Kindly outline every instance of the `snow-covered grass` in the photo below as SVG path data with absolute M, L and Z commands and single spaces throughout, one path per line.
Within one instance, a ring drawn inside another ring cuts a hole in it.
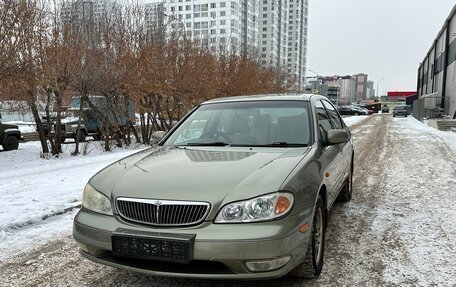
M 64 153 L 58 158 L 44 159 L 40 158 L 40 147 L 39 142 L 29 142 L 21 143 L 18 150 L 5 152 L 0 149 L 0 258 L 5 255 L 5 249 L 14 242 L 20 241 L 20 237 L 17 233 L 25 226 L 41 222 L 50 215 L 58 214 L 79 205 L 81 201 L 83 188 L 91 176 L 109 164 L 117 160 L 140 150 L 141 149 L 115 149 L 111 152 L 103 152 L 101 142 L 82 143 L 81 150 L 85 149 L 88 155 L 84 156 L 70 156 L 74 148 L 74 144 L 63 145 Z M 38 224 L 36 230 L 38 235 L 45 228 L 43 224 Z M 26 232 L 31 236 L 34 226 Z M 51 229 L 48 236 L 52 237 L 54 233 Z

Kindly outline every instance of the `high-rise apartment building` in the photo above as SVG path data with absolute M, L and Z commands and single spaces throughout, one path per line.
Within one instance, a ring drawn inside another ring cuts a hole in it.
M 259 27 L 259 44 L 261 63 L 264 66 L 270 66 L 282 69 L 287 66 L 288 38 L 287 32 L 288 30 L 288 24 L 287 20 L 288 16 L 288 0 L 260 0 Z
M 262 66 L 278 68 L 295 78 L 297 89 L 304 90 L 304 84 L 306 75 L 307 51 L 308 0 L 176 0 L 149 0 L 153 3 L 163 3 L 163 25 L 167 26 L 169 22 L 179 21 L 181 26 L 185 27 L 186 37 L 201 45 L 210 47 L 212 51 L 227 50 L 239 53 L 258 53 Z M 151 17 L 149 22 L 157 21 L 158 17 Z M 151 8 L 147 11 L 159 11 Z
M 213 52 L 220 51 L 232 51 L 239 54 L 243 52 L 255 51 L 258 46 L 258 22 L 259 0 L 236 0 L 232 1 L 224 0 L 165 0 L 161 1 L 154 1 L 163 4 L 163 14 L 165 18 L 163 22 L 165 26 L 169 23 L 178 21 L 185 28 L 185 34 L 187 38 L 202 46 L 209 47 Z
M 79 25 L 83 28 L 85 32 L 93 32 L 99 30 L 105 26 L 108 22 L 112 20 L 116 13 L 120 8 L 119 4 L 115 1 L 111 0 L 80 0 L 76 1 L 63 1 L 61 9 L 61 19 L 65 22 Z
M 350 76 L 341 77 L 339 81 L 340 85 L 340 103 L 346 105 L 347 105 L 353 102 L 356 102 L 356 83 L 354 79 Z
M 157 2 L 153 3 L 146 3 L 144 6 L 145 25 L 147 33 L 152 37 L 157 39 L 161 39 L 164 34 L 164 20 L 165 16 L 163 3 Z
M 366 100 L 366 99 L 368 76 L 367 74 L 361 74 L 363 73 L 355 75 L 353 77 L 356 83 L 356 101 L 359 101 Z
M 373 99 L 375 98 L 375 94 L 374 83 L 373 81 L 367 81 L 366 90 L 366 99 Z
M 289 11 L 288 18 L 288 43 L 287 64 L 286 71 L 295 78 L 298 89 L 303 90 L 306 76 L 307 64 L 307 49 L 308 27 L 308 0 L 288 0 L 288 7 Z
M 259 56 L 260 62 L 264 67 L 273 67 L 287 73 L 295 79 L 297 89 L 303 90 L 306 70 L 308 10 L 308 0 L 150 0 L 144 7 L 144 18 L 145 30 L 150 37 L 163 39 L 168 29 L 173 31 L 178 29 L 180 35 L 203 47 L 207 47 L 213 52 L 224 52 L 240 54 L 247 53 Z M 115 13 L 120 7 L 115 0 L 76 0 L 62 3 L 62 20 L 79 25 L 90 39 L 96 39 L 100 42 L 102 37 L 93 37 Z

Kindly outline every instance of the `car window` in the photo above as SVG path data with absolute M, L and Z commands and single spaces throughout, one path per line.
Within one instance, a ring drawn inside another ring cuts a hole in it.
M 330 118 L 323 105 L 321 101 L 317 101 L 316 104 L 317 119 L 318 123 L 318 127 L 320 138 L 323 144 L 327 143 L 327 135 L 328 131 L 332 129 L 332 126 Z
M 343 127 L 342 121 L 333 105 L 329 102 L 325 100 L 321 101 L 326 109 L 327 113 L 329 116 L 331 122 L 334 129 L 342 129 Z
M 254 101 L 250 102 L 230 102 L 207 104 L 201 106 L 190 115 L 170 136 L 163 145 L 203 145 L 216 144 L 257 146 L 288 145 L 304 146 L 310 144 L 311 133 L 308 109 L 308 103 L 303 101 Z

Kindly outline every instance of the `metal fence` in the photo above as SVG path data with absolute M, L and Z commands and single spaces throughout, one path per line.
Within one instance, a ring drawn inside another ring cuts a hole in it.
M 413 102 L 413 110 L 412 115 L 417 119 L 421 121 L 427 119 L 440 118 L 444 116 L 444 111 L 441 107 L 442 102 L 444 98 L 443 98 L 436 93 L 425 95 L 418 99 Z

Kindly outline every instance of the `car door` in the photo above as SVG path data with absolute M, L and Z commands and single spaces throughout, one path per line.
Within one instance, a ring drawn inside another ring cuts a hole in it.
M 315 104 L 317 120 L 318 135 L 320 144 L 322 149 L 322 154 L 320 159 L 323 166 L 323 181 L 327 189 L 328 195 L 328 204 L 332 204 L 335 199 L 338 190 L 336 190 L 337 186 L 338 170 L 338 160 L 340 157 L 340 148 L 336 145 L 327 145 L 327 135 L 329 130 L 334 129 L 330 117 L 327 112 L 321 100 L 317 100 Z
M 351 158 L 352 150 L 350 142 L 344 142 L 334 146 L 338 152 L 336 159 L 334 175 L 336 177 L 335 181 L 334 192 L 337 194 L 344 184 L 350 170 Z M 328 115 L 333 129 L 344 129 L 349 132 L 348 128 L 344 124 L 341 118 L 332 104 L 327 100 L 321 100 L 324 106 Z

